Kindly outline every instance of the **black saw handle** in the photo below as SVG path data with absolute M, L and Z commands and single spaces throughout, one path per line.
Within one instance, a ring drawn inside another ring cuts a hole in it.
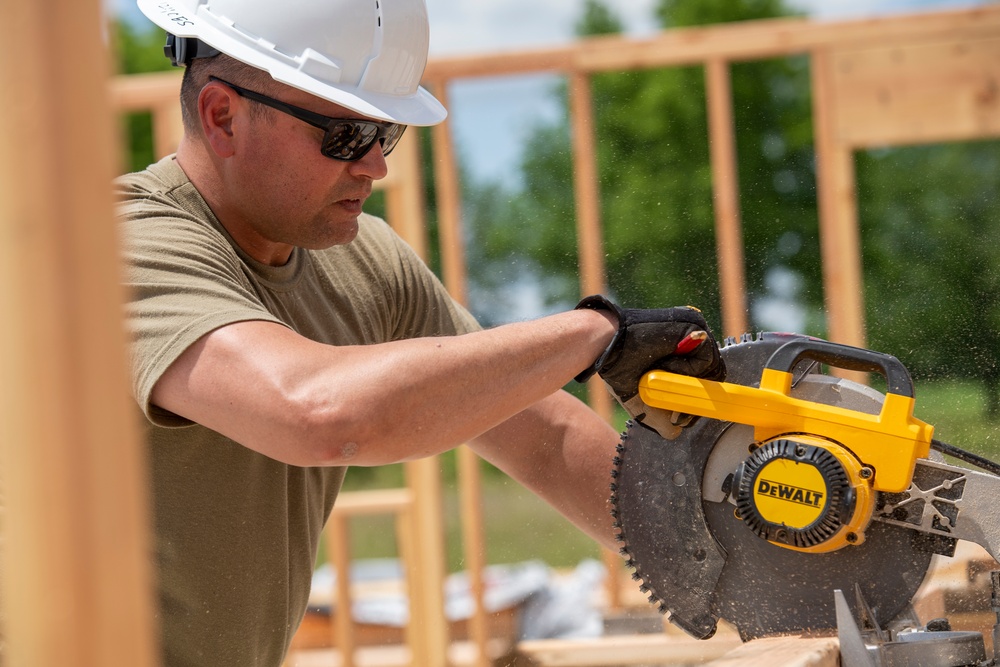
M 908 371 L 902 363 L 894 356 L 865 349 L 812 338 L 799 338 L 786 343 L 775 351 L 764 366 L 769 369 L 790 373 L 792 368 L 803 358 L 847 370 L 879 373 L 886 379 L 889 393 L 915 398 L 915 394 L 913 382 Z

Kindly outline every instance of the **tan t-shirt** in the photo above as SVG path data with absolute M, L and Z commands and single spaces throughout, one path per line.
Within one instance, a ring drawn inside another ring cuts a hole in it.
M 236 246 L 171 155 L 143 171 L 116 180 L 129 300 L 127 305 L 133 393 L 144 414 L 152 478 L 164 667 L 278 667 L 305 610 L 319 536 L 342 483 L 344 468 L 303 468 L 286 465 L 250 450 L 214 432 L 150 404 L 150 394 L 159 377 L 186 348 L 211 330 L 239 321 L 266 320 L 282 324 L 311 339 L 334 345 L 370 344 L 415 337 L 466 333 L 479 328 L 472 317 L 449 297 L 436 277 L 382 220 L 362 214 L 359 235 L 352 243 L 322 251 L 295 250 L 286 266 L 272 267 L 255 262 Z

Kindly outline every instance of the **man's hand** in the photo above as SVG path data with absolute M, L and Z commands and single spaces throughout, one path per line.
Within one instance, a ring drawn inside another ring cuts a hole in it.
M 575 377 L 578 382 L 586 382 L 596 371 L 607 384 L 611 392 L 632 417 L 640 420 L 647 408 L 638 397 L 638 382 L 645 373 L 655 369 L 720 381 L 725 379 L 726 369 L 717 344 L 709 330 L 705 319 L 697 309 L 686 307 L 659 309 L 622 309 L 600 295 L 584 298 L 577 307 L 610 311 L 618 316 L 618 330 L 608 347 L 592 366 Z

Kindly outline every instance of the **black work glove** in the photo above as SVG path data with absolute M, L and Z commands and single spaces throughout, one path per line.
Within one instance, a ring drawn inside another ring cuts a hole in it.
M 702 314 L 696 308 L 682 307 L 659 309 L 623 309 L 600 295 L 584 298 L 576 307 L 615 312 L 618 318 L 618 330 L 608 347 L 593 365 L 575 378 L 578 382 L 586 382 L 596 371 L 605 382 L 611 392 L 633 418 L 640 419 L 646 409 L 638 395 L 638 384 L 643 375 L 650 370 L 661 370 L 718 381 L 725 380 L 726 372 L 724 360 Z

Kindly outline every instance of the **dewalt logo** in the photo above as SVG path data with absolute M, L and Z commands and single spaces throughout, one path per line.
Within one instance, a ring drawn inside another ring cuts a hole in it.
M 805 489 L 771 480 L 759 479 L 756 491 L 758 495 L 768 496 L 787 501 L 817 508 L 821 507 L 823 499 L 825 494 L 811 490 Z
M 798 463 L 785 459 L 776 459 L 762 468 L 754 481 L 753 492 L 753 502 L 757 510 L 764 519 L 776 525 L 785 525 L 792 528 L 803 529 L 810 525 L 822 515 L 827 501 L 828 490 L 821 474 L 817 468 L 808 464 Z

